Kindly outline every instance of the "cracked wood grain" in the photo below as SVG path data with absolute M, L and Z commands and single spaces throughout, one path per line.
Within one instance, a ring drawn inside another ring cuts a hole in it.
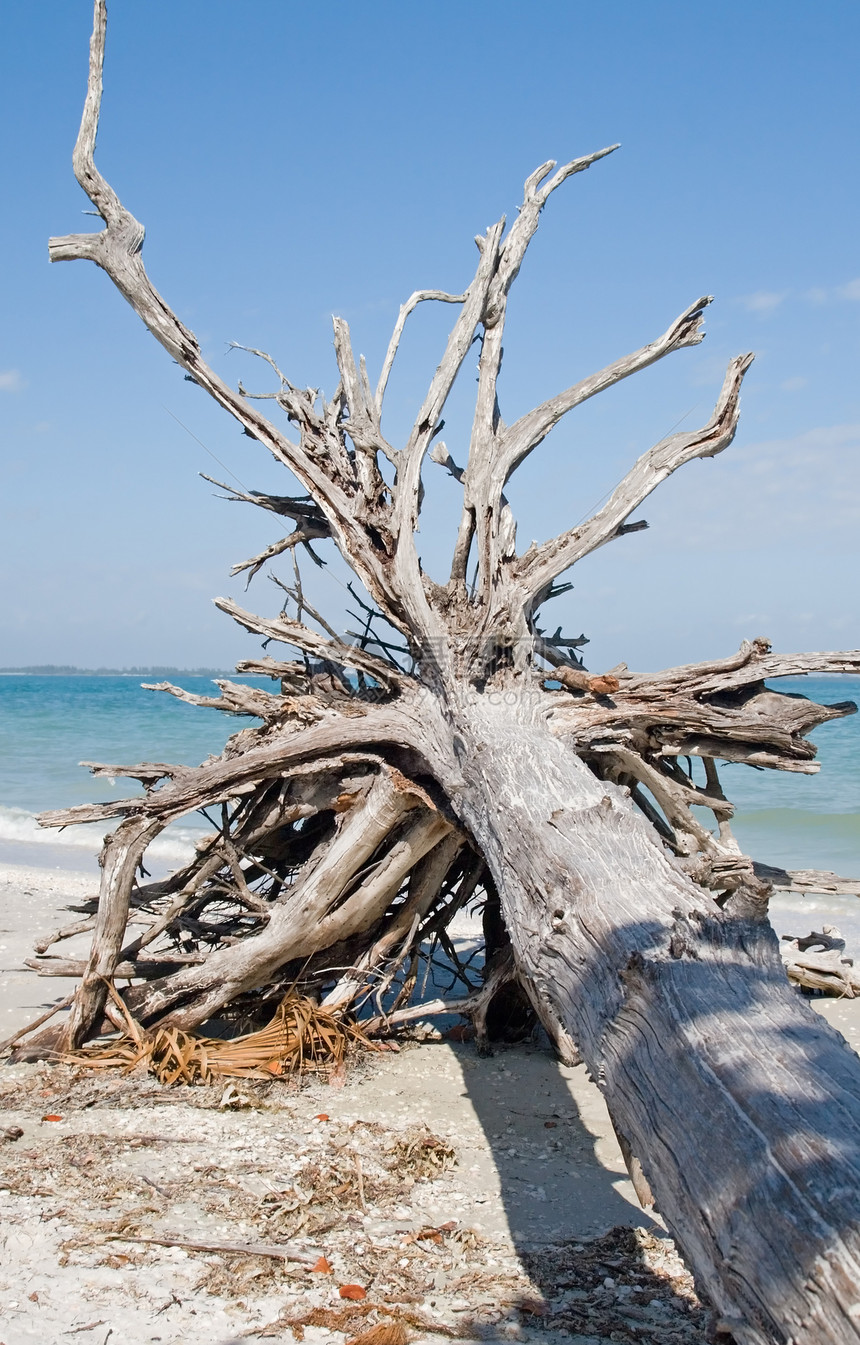
M 672 471 L 730 446 L 749 354 L 732 360 L 712 418 L 698 430 L 671 435 L 642 456 L 594 517 L 520 553 L 506 483 L 519 465 L 576 406 L 662 358 L 702 341 L 706 297 L 689 306 L 662 336 L 506 424 L 500 379 L 508 296 L 551 193 L 614 149 L 539 168 L 527 179 L 518 215 L 477 235 L 478 263 L 465 291 L 417 290 L 400 310 L 375 388 L 344 319 L 333 322 L 337 386 L 331 400 L 295 385 L 266 351 L 242 347 L 273 384 L 270 391 L 233 390 L 205 363 L 195 338 L 151 284 L 142 263 L 143 229 L 95 167 L 107 9 L 96 0 L 86 100 L 73 171 L 105 223 L 102 232 L 50 240 L 52 260 L 94 260 L 182 369 L 295 476 L 307 497 L 228 490 L 228 496 L 292 520 L 293 529 L 240 566 L 256 573 L 298 546 L 334 544 L 367 593 L 358 645 L 349 645 L 295 587 L 277 580 L 299 615 L 259 616 L 223 599 L 218 605 L 253 634 L 298 648 L 301 660 L 247 659 L 239 667 L 281 684 L 271 694 L 223 680 L 215 697 L 162 688 L 186 700 L 263 720 L 231 736 L 220 758 L 193 769 L 157 761 L 95 770 L 139 779 L 143 795 L 44 814 L 43 826 L 121 819 L 106 845 L 91 948 L 66 1030 L 45 1029 L 35 1047 L 87 1041 L 121 1005 L 112 978 L 132 968 L 147 974 L 123 1001 L 147 1024 L 192 1027 L 217 1010 L 263 1008 L 298 983 L 350 1010 L 376 975 L 380 1025 L 433 1010 L 412 1004 L 421 937 L 443 940 L 453 912 L 483 892 L 499 903 L 514 954 L 489 965 L 482 989 L 436 1009 L 471 1013 L 482 1032 L 489 997 L 518 978 L 562 1052 L 579 1051 L 602 1090 L 629 1160 L 740 1345 L 827 1345 L 858 1340 L 860 1063 L 790 988 L 765 915 L 770 882 L 802 888 L 829 878 L 757 867 L 735 845 L 718 760 L 810 774 L 818 769 L 810 730 L 857 708 L 847 702 L 824 706 L 768 688 L 767 679 L 819 671 L 860 671 L 860 651 L 779 655 L 758 638 L 727 658 L 640 676 L 623 665 L 594 676 L 576 661 L 586 640 L 543 636 L 534 622 L 539 605 L 565 589 L 554 579 L 596 548 L 645 526 L 630 516 Z M 460 310 L 403 446 L 383 435 L 384 397 L 409 315 L 426 300 L 453 304 Z M 422 568 L 417 547 L 426 458 L 445 466 L 462 495 L 449 582 L 436 585 Z M 148 844 L 165 824 L 201 810 L 213 832 L 184 868 L 155 883 L 138 871 Z M 478 377 L 469 443 L 450 452 L 440 437 L 447 400 L 477 342 Z M 716 837 L 691 812 L 705 805 L 718 822 Z M 258 402 L 287 417 L 288 434 L 260 412 Z M 408 674 L 385 658 L 394 646 L 411 661 Z M 401 634 L 392 640 L 372 626 L 378 614 Z M 833 977 L 832 958 L 805 973 Z M 132 914 L 149 922 L 129 938 Z

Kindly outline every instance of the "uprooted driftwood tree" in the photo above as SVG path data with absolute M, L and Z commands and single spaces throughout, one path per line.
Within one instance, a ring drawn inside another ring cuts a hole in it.
M 514 223 L 498 222 L 479 237 L 476 275 L 462 295 L 419 290 L 402 307 L 375 389 L 341 319 L 333 324 L 339 383 L 331 401 L 296 386 L 259 350 L 273 390 L 255 395 L 228 387 L 204 361 L 197 341 L 151 285 L 140 256 L 144 231 L 94 166 L 106 23 L 105 0 L 96 0 L 86 105 L 74 156 L 75 175 L 106 225 L 101 232 L 52 239 L 51 260 L 91 259 L 106 272 L 168 354 L 302 483 L 305 496 L 236 495 L 292 522 L 292 531 L 238 570 L 315 543 L 333 542 L 365 589 L 364 632 L 353 644 L 341 639 L 305 600 L 297 577 L 278 616 L 256 616 L 225 600 L 218 605 L 251 632 L 300 652 L 294 661 L 248 660 L 238 670 L 281 680 L 278 694 L 224 681 L 217 699 L 171 693 L 263 721 L 232 736 L 220 758 L 193 770 L 159 763 L 93 769 L 140 780 L 143 796 L 44 816 L 45 826 L 121 818 L 105 849 L 91 955 L 85 965 L 55 960 L 81 977 L 67 1027 L 42 1042 L 78 1046 L 117 1017 L 107 986 L 118 976 L 135 979 L 122 998 L 141 1025 L 192 1028 L 219 1012 L 275 1003 L 294 981 L 342 1011 L 373 994 L 380 1023 L 406 1018 L 428 938 L 443 943 L 451 917 L 478 893 L 486 893 L 487 975 L 457 1003 L 485 1034 L 487 1010 L 515 977 L 563 1053 L 578 1049 L 603 1092 L 633 1173 L 644 1176 L 693 1270 L 740 1343 L 860 1340 L 857 1191 L 860 1174 L 860 1061 L 788 985 L 766 914 L 769 886 L 735 844 L 715 760 L 807 773 L 816 769 L 808 731 L 854 706 L 823 706 L 765 688 L 768 677 L 860 669 L 860 653 L 777 656 L 759 639 L 724 660 L 640 676 L 622 666 L 592 677 L 576 657 L 577 641 L 540 633 L 538 611 L 558 590 L 557 577 L 595 549 L 645 525 L 629 519 L 658 483 L 691 459 L 718 454 L 732 442 L 749 354 L 732 359 L 712 416 L 699 430 L 673 434 L 643 455 L 594 517 L 551 540 L 519 552 L 505 485 L 519 466 L 569 410 L 702 336 L 703 298 L 680 315 L 660 337 L 507 424 L 497 399 L 507 299 L 550 194 L 611 150 L 533 172 Z M 387 442 L 382 417 L 385 390 L 407 317 L 420 302 L 454 304 L 458 315 L 406 444 Z M 423 572 L 414 542 L 428 457 L 462 485 L 462 514 L 448 582 L 435 583 Z M 137 877 L 147 846 L 165 826 L 193 810 L 207 810 L 213 833 L 192 862 L 163 882 Z M 481 343 L 474 423 L 462 468 L 438 438 L 445 401 L 477 336 Z M 259 410 L 260 397 L 287 417 L 281 429 Z M 715 815 L 715 833 L 699 821 L 701 807 Z

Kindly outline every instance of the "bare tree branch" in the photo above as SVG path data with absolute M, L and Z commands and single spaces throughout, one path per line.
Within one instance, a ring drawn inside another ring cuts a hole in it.
M 704 309 L 712 302 L 712 296 L 704 296 L 682 313 L 661 337 L 548 400 L 521 418 L 506 430 L 497 467 L 494 475 L 500 491 L 515 469 L 569 411 L 599 393 L 679 349 L 700 344 L 704 338 L 702 327 Z
M 106 24 L 106 0 L 95 0 L 87 93 L 81 125 L 73 156 L 75 176 L 106 224 L 102 233 L 70 235 L 49 240 L 49 256 L 52 261 L 87 259 L 103 268 L 152 334 L 185 371 L 298 478 L 322 508 L 339 549 L 358 572 L 373 597 L 388 613 L 392 608 L 379 549 L 371 544 L 355 510 L 358 482 L 343 472 L 340 441 L 314 409 L 313 400 L 305 393 L 289 389 L 280 400 L 302 434 L 298 447 L 218 376 L 204 360 L 195 336 L 177 317 L 149 280 L 141 257 L 145 231 L 94 166 L 94 155 L 101 103 Z
M 230 575 L 234 576 L 246 570 L 249 571 L 246 587 L 263 566 L 270 560 L 288 550 L 293 550 L 297 546 L 312 540 L 319 535 L 300 528 L 272 544 L 256 555 L 231 567 Z
M 486 238 L 477 240 L 482 255 L 474 280 L 463 298 L 464 308 L 449 338 L 449 342 L 399 464 L 395 517 L 398 540 L 398 567 L 403 582 L 401 591 L 422 592 L 411 539 L 417 520 L 421 465 L 448 395 L 479 325 L 484 327 L 479 368 L 479 384 L 467 478 L 477 473 L 479 460 L 488 456 L 497 425 L 495 410 L 496 384 L 501 362 L 501 345 L 507 296 L 538 225 L 540 213 L 551 193 L 573 174 L 583 171 L 618 147 L 613 146 L 568 163 L 546 181 L 556 163 L 549 161 L 527 179 L 519 215 L 502 243 L 504 219 L 487 232 Z M 453 569 L 462 585 L 472 528 L 467 502 Z M 511 516 L 507 542 L 512 549 L 515 530 Z M 408 533 L 410 546 L 403 544 Z
M 712 808 L 716 805 L 721 813 L 727 810 L 703 792 L 668 777 L 666 773 L 643 759 L 638 753 L 622 746 L 617 745 L 605 750 L 605 759 L 613 764 L 617 774 L 622 772 L 640 784 L 645 785 L 660 806 L 676 834 L 685 833 L 689 839 L 686 846 L 682 842 L 677 846 L 683 854 L 697 848 L 707 851 L 721 851 L 712 834 L 695 816 L 690 809 L 695 806 Z
M 369 499 L 378 498 L 386 488 L 375 461 L 377 452 L 382 452 L 389 461 L 396 464 L 397 454 L 381 432 L 380 416 L 376 401 L 370 390 L 363 358 L 360 367 L 356 366 L 348 323 L 343 319 L 336 316 L 333 320 L 335 352 L 349 416 L 348 420 L 342 422 L 343 427 L 354 443 L 357 454 L 356 469 Z
M 497 269 L 487 299 L 479 363 L 478 388 L 470 443 L 462 518 L 452 563 L 451 582 L 456 591 L 464 588 L 469 551 L 476 526 L 479 533 L 479 561 L 484 599 L 491 580 L 493 542 L 502 540 L 502 553 L 514 555 L 515 527 L 512 514 L 507 510 L 503 525 L 498 510 L 505 511 L 500 489 L 495 500 L 489 501 L 488 486 L 504 432 L 498 408 L 497 387 L 502 361 L 507 298 L 538 225 L 541 212 L 551 193 L 569 177 L 586 169 L 619 147 L 615 145 L 567 163 L 548 179 L 556 162 L 548 161 L 529 176 L 524 187 L 524 199 L 517 216 L 501 247 Z
M 290 735 L 281 735 L 236 757 L 222 758 L 176 778 L 147 797 L 137 796 L 105 803 L 88 803 L 61 810 L 50 810 L 36 816 L 41 828 L 57 828 L 91 822 L 105 822 L 117 817 L 137 818 L 145 812 L 159 818 L 162 826 L 192 809 L 203 808 L 240 795 L 257 782 L 279 771 L 295 772 L 305 763 L 311 762 L 317 770 L 329 760 L 333 766 L 361 761 L 379 762 L 374 750 L 380 744 L 405 742 L 414 727 L 390 706 L 374 708 L 374 715 L 347 717 L 338 715 Z
M 639 695 L 650 694 L 662 697 L 680 687 L 687 687 L 698 696 L 708 696 L 718 692 L 745 686 L 761 680 L 789 676 L 795 677 L 815 673 L 860 673 L 860 650 L 832 652 L 827 651 L 783 654 L 773 653 L 768 640 L 759 637 L 751 641 L 743 640 L 737 653 L 726 658 L 671 668 L 657 673 L 631 674 L 624 668 L 618 672 L 625 690 Z
M 407 318 L 422 301 L 437 301 L 445 303 L 465 303 L 468 292 L 456 296 L 440 290 L 423 290 L 414 292 L 400 308 L 398 317 L 386 354 L 374 398 L 377 415 L 381 415 L 384 396 Z
M 428 607 L 414 540 L 420 502 L 421 468 L 449 393 L 485 313 L 487 298 L 498 263 L 501 239 L 505 223 L 504 218 L 476 239 L 481 255 L 475 276 L 467 291 L 461 312 L 448 339 L 446 348 L 398 463 L 393 523 L 396 538 L 395 571 L 399 599 L 407 608 L 416 626 L 431 635 L 437 628 Z
M 630 674 L 623 664 L 611 671 L 615 687 L 608 697 L 589 699 L 556 693 L 557 703 L 551 714 L 552 731 L 568 737 L 578 751 L 597 752 L 631 748 L 648 760 L 699 756 L 743 763 L 765 768 L 813 774 L 819 770 L 815 744 L 806 736 L 820 724 L 857 712 L 853 701 L 821 704 L 802 696 L 785 694 L 764 685 L 767 678 L 817 671 L 860 671 L 860 652 L 832 654 L 788 655 L 772 654 L 767 640 L 743 641 L 740 650 L 729 658 L 669 669 L 655 674 Z
M 201 472 L 203 478 L 228 493 L 225 498 L 237 502 L 247 502 L 283 516 L 290 517 L 300 524 L 297 528 L 249 559 L 234 565 L 230 571 L 231 576 L 250 570 L 246 587 L 266 562 L 287 551 L 316 540 L 331 540 L 331 530 L 325 517 L 317 504 L 308 498 L 282 497 L 237 490 Z M 308 551 L 315 563 L 323 564 L 308 545 Z
M 369 675 L 386 688 L 395 689 L 406 679 L 406 674 L 399 675 L 391 665 L 359 648 L 327 639 L 302 623 L 290 619 L 282 615 L 275 618 L 264 618 L 245 611 L 230 599 L 217 598 L 214 604 L 249 631 L 263 636 L 267 639 L 294 646 L 316 658 L 328 661 L 343 668 L 353 667 Z
M 698 346 L 705 338 L 703 327 L 704 310 L 712 300 L 713 295 L 706 295 L 685 309 L 662 336 L 603 369 L 546 401 L 511 425 L 506 431 L 497 473 L 503 487 L 510 475 L 570 410 L 593 397 L 670 354 L 687 346 Z
M 522 584 L 533 598 L 546 589 L 557 576 L 581 558 L 618 536 L 631 512 L 638 507 L 659 484 L 680 467 L 693 459 L 713 456 L 724 450 L 733 440 L 738 421 L 740 387 L 744 376 L 753 359 L 751 353 L 731 360 L 714 413 L 707 425 L 696 431 L 672 435 L 641 456 L 601 510 L 585 523 L 524 554 L 515 567 L 516 582 Z
M 232 350 L 239 350 L 257 357 L 270 366 L 277 376 L 283 390 L 295 391 L 292 384 L 269 353 L 255 347 L 231 340 L 228 347 Z M 258 396 L 279 398 L 280 392 L 271 394 L 258 394 Z M 252 395 L 245 392 L 239 385 L 244 396 Z
M 221 693 L 219 697 L 200 695 L 165 681 L 153 684 L 141 684 L 143 689 L 162 691 L 192 705 L 217 709 L 232 715 L 257 717 L 269 723 L 284 719 L 287 703 L 284 697 L 267 692 L 260 688 L 216 678 L 215 683 Z M 94 774 L 117 774 L 122 773 L 97 767 L 93 770 Z M 318 719 L 324 717 L 321 709 L 314 717 Z
M 317 534 L 319 539 L 330 538 L 331 533 L 324 515 L 317 504 L 309 497 L 299 497 L 277 496 L 254 491 L 246 492 L 236 489 L 209 476 L 205 473 L 199 473 L 203 479 L 227 492 L 226 498 L 234 502 L 248 502 L 269 511 L 292 519 L 308 530 L 313 529 Z
M 556 161 L 547 161 L 529 176 L 524 185 L 524 199 L 516 221 L 509 232 L 504 244 L 498 276 L 498 294 L 492 294 L 495 300 L 508 292 L 517 275 L 530 242 L 537 228 L 540 214 L 550 195 L 571 176 L 587 169 L 594 163 L 611 154 L 620 147 L 617 143 L 562 165 L 547 181 L 548 176 L 556 166 Z

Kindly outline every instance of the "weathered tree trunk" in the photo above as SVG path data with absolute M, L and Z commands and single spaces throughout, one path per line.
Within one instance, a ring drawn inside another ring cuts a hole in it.
M 641 1162 L 659 1208 L 724 1319 L 744 1341 L 851 1341 L 858 1334 L 860 1266 L 857 1201 L 860 1184 L 860 1080 L 853 1051 L 801 998 L 788 992 L 775 936 L 766 920 L 766 904 L 747 900 L 722 911 L 668 859 L 656 836 L 616 787 L 601 782 L 548 731 L 534 702 L 483 697 L 455 722 L 466 747 L 460 764 L 466 785 L 452 794 L 459 815 L 482 849 L 497 884 L 520 964 L 579 1046 L 617 1127 Z
M 673 470 L 731 445 L 749 354 L 732 359 L 712 416 L 702 428 L 670 436 L 643 454 L 594 517 L 520 554 L 505 489 L 512 474 L 563 417 L 590 397 L 675 351 L 699 344 L 706 297 L 691 305 L 657 338 L 506 425 L 497 402 L 507 298 L 550 194 L 611 150 L 533 172 L 511 228 L 502 220 L 478 238 L 478 269 L 464 294 L 419 290 L 402 306 L 375 391 L 343 321 L 335 318 L 334 343 L 340 380 L 331 402 L 298 388 L 259 350 L 276 392 L 233 391 L 207 364 L 196 340 L 152 286 L 142 261 L 143 230 L 94 165 L 106 23 L 105 0 L 95 0 L 87 99 L 74 157 L 75 174 L 106 225 L 102 232 L 51 239 L 52 260 L 90 259 L 104 269 L 169 355 L 302 483 L 305 497 L 229 493 L 292 522 L 292 532 L 234 568 L 252 573 L 286 552 L 295 565 L 281 613 L 265 618 L 220 599 L 218 605 L 251 632 L 301 652 L 301 662 L 259 658 L 238 668 L 280 681 L 280 695 L 222 681 L 218 698 L 161 687 L 184 699 L 264 721 L 231 737 L 220 759 L 193 770 L 156 763 L 94 766 L 95 773 L 139 779 L 143 796 L 44 815 L 44 826 L 124 819 L 106 843 L 92 948 L 66 1027 L 45 1032 L 28 1047 L 77 1046 L 98 1033 L 119 1002 L 111 977 L 133 976 L 124 1004 L 145 1025 L 194 1027 L 216 1012 L 264 1005 L 298 982 L 341 1012 L 375 1002 L 377 1030 L 434 1010 L 472 1015 L 482 1044 L 492 999 L 515 975 L 564 1055 L 580 1052 L 603 1093 L 634 1175 L 643 1171 L 672 1232 L 741 1345 L 829 1345 L 860 1341 L 860 1061 L 788 985 L 766 916 L 769 877 L 734 842 L 716 760 L 808 773 L 817 770 L 809 730 L 855 705 L 822 706 L 768 689 L 766 679 L 811 671 L 860 671 L 860 653 L 777 655 L 759 638 L 726 659 L 640 676 L 621 666 L 593 677 L 576 656 L 586 637 L 547 636 L 537 624 L 539 609 L 566 588 L 557 578 L 591 551 L 648 525 L 630 516 Z M 408 315 L 423 301 L 451 302 L 460 310 L 406 444 L 396 449 L 382 433 L 383 396 Z M 313 544 L 334 544 L 364 586 L 362 632 L 349 644 L 306 601 L 295 557 Z M 462 516 L 447 583 L 423 572 L 415 543 L 426 461 L 445 468 L 462 486 Z M 500 952 L 477 985 L 445 934 L 454 914 L 489 888 L 498 895 L 515 956 Z M 192 862 L 163 882 L 139 882 L 134 871 L 150 838 L 190 810 L 206 810 L 214 831 Z M 477 337 L 480 341 L 475 418 L 462 469 L 438 438 L 448 393 Z M 408 1002 L 437 944 L 468 991 L 462 998 L 418 1006 Z M 262 397 L 287 415 L 287 434 L 253 404 Z M 68 960 L 43 956 L 37 970 L 53 974 Z M 701 823 L 699 809 L 711 809 L 717 832 Z M 131 916 L 149 924 L 129 935 Z

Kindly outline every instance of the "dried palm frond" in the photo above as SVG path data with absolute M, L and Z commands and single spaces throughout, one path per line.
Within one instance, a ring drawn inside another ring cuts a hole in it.
M 402 1321 L 396 1320 L 376 1324 L 347 1341 L 346 1345 L 407 1345 L 409 1337 Z
M 295 1340 L 304 1340 L 304 1330 L 309 1327 L 322 1327 L 330 1331 L 348 1332 L 357 1330 L 359 1334 L 352 1337 L 345 1345 L 404 1345 L 408 1338 L 407 1325 L 423 1332 L 422 1340 L 428 1333 L 451 1338 L 460 1335 L 460 1330 L 430 1318 L 420 1311 L 404 1307 L 371 1302 L 352 1302 L 341 1308 L 316 1307 L 296 1315 L 284 1312 L 258 1334 L 270 1334 L 274 1329 L 291 1330 Z M 378 1315 L 384 1319 L 368 1328 L 366 1324 L 368 1317 Z
M 99 1069 L 119 1068 L 128 1073 L 143 1066 L 163 1084 L 209 1082 L 217 1077 L 270 1078 L 291 1073 L 340 1067 L 350 1049 L 357 1046 L 375 1050 L 357 1024 L 318 1005 L 315 1001 L 292 992 L 283 999 L 270 1023 L 262 1029 L 233 1039 L 208 1038 L 166 1026 L 148 1034 L 133 1018 L 113 986 L 109 990 L 127 1025 L 123 1035 L 102 1043 L 95 1042 L 62 1057 L 68 1062 Z

